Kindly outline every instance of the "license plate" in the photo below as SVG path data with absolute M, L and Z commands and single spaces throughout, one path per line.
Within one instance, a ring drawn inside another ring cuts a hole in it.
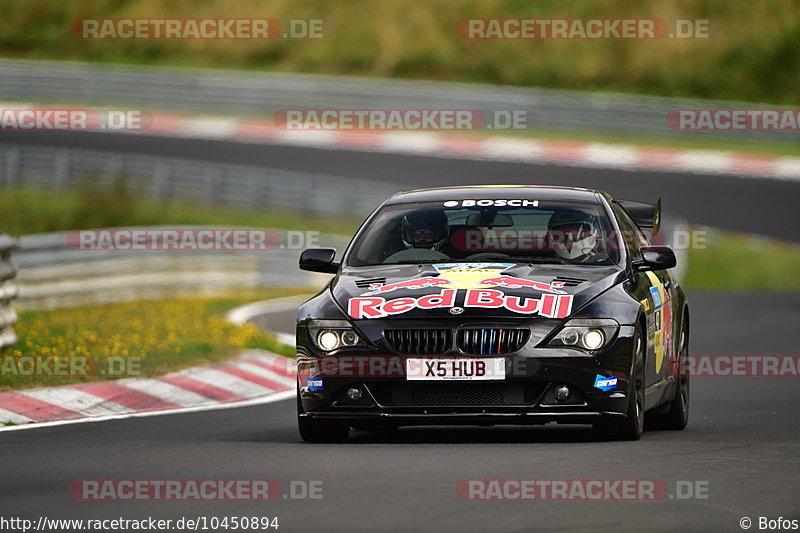
M 505 358 L 471 359 L 467 358 L 453 358 L 451 359 L 406 359 L 406 377 L 408 381 L 481 380 L 505 380 Z

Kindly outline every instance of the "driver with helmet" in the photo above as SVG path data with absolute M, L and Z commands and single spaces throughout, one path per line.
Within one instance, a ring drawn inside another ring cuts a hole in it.
M 554 212 L 548 223 L 548 238 L 549 248 L 554 252 L 556 256 L 574 263 L 589 263 L 601 261 L 608 257 L 607 252 L 601 248 L 601 228 L 595 216 L 576 209 L 565 209 Z
M 424 210 L 406 214 L 401 221 L 401 237 L 405 249 L 392 254 L 383 261 L 387 263 L 409 261 L 432 261 L 448 259 L 448 255 L 440 251 L 449 238 L 449 223 L 446 215 L 440 210 Z

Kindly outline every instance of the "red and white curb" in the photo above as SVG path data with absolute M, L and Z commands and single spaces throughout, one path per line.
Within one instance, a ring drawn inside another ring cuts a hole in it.
M 199 366 L 153 378 L 132 378 L 101 382 L 94 382 L 0 393 L 0 432 L 69 423 L 127 418 L 134 416 L 147 416 L 237 407 L 275 402 L 295 396 L 296 365 L 293 359 L 262 350 L 248 350 L 235 359 L 225 363 Z
M 232 141 L 237 142 L 365 151 L 453 158 L 645 171 L 662 171 L 704 174 L 713 174 L 798 181 L 800 177 L 800 157 L 767 155 L 755 153 L 715 150 L 693 150 L 593 142 L 565 141 L 496 135 L 467 135 L 456 132 L 353 130 L 290 130 L 276 127 L 271 119 L 252 119 L 224 116 L 194 116 L 148 111 L 151 121 L 146 128 L 102 131 L 182 138 Z M 46 105 L 0 102 L 1 108 L 30 109 L 53 107 Z
M 304 302 L 310 298 L 314 294 L 300 294 L 302 295 L 291 296 L 253 302 L 232 309 L 226 313 L 225 318 L 234 324 L 241 325 L 251 321 L 256 317 L 261 316 L 267 316 L 270 314 L 284 312 L 291 310 L 295 310 Z M 272 331 L 272 332 L 280 343 L 294 347 L 296 343 L 296 338 L 294 334 Z
M 276 128 L 272 121 L 222 117 L 193 117 L 154 113 L 152 125 L 148 129 L 135 131 L 141 134 L 183 138 L 210 139 L 255 143 L 419 155 L 453 158 L 546 164 L 627 170 L 665 171 L 704 174 L 720 174 L 744 177 L 789 180 L 800 180 L 800 157 L 775 156 L 752 153 L 710 150 L 689 150 L 605 143 L 546 140 L 495 135 L 485 136 L 433 132 L 343 131 L 339 130 L 319 131 L 301 131 Z

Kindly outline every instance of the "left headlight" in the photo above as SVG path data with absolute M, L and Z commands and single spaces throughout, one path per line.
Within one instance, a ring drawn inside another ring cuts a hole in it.
M 567 321 L 549 343 L 550 346 L 559 346 L 570 347 L 592 352 L 600 349 L 606 346 L 616 335 L 619 329 L 619 325 L 614 319 L 574 319 Z
M 316 347 L 325 352 L 331 352 L 344 347 L 363 346 L 364 342 L 347 321 L 343 320 L 315 320 L 310 322 L 308 326 L 310 336 Z

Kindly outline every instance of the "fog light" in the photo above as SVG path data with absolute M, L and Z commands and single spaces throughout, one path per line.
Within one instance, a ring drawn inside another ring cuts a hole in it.
M 346 394 L 349 400 L 350 400 L 354 402 L 359 400 L 362 396 L 362 392 L 360 388 L 356 387 L 352 387 L 347 390 Z
M 565 385 L 558 385 L 554 391 L 555 398 L 560 402 L 566 401 L 569 398 L 571 390 Z

